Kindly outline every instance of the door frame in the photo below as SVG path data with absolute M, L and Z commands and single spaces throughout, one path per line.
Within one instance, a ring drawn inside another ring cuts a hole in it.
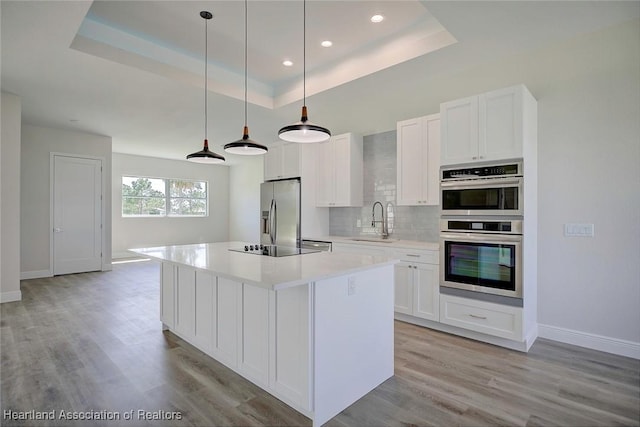
M 78 158 L 81 159 L 96 160 L 100 161 L 101 169 L 100 175 L 101 179 L 100 197 L 101 197 L 100 207 L 101 215 L 101 271 L 107 271 L 104 255 L 106 253 L 105 224 L 106 213 L 105 208 L 105 195 L 106 187 L 104 170 L 104 166 L 106 162 L 106 158 L 99 156 L 94 156 L 74 153 L 54 152 L 50 152 L 50 175 L 49 212 L 50 216 L 49 227 L 49 276 L 54 277 L 54 191 L 55 173 L 55 156 Z

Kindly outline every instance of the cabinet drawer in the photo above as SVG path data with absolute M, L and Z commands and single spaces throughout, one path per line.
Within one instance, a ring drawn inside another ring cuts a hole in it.
M 390 252 L 390 256 L 394 257 L 406 262 L 413 263 L 418 263 L 437 264 L 439 263 L 437 251 L 422 250 L 400 249 L 392 249 Z
M 512 340 L 522 341 L 522 310 L 521 308 L 474 300 L 441 294 L 440 297 L 440 322 L 446 324 Z

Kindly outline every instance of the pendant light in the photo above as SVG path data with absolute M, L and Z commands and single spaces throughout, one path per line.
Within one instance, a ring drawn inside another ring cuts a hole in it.
M 207 11 L 201 11 L 200 15 L 205 21 L 205 63 L 204 76 L 205 82 L 204 105 L 205 124 L 204 128 L 205 132 L 204 146 L 202 150 L 188 155 L 186 157 L 190 162 L 213 164 L 225 162 L 225 158 L 218 154 L 209 150 L 207 136 L 207 95 L 208 91 L 207 88 L 208 84 L 207 63 L 208 65 L 207 54 L 208 47 L 207 40 L 207 26 L 208 20 L 212 19 L 213 15 Z
M 308 120 L 308 116 L 306 104 L 306 0 L 303 3 L 303 104 L 301 118 L 299 122 L 284 127 L 279 130 L 279 136 L 283 141 L 302 143 L 309 143 L 324 142 L 332 136 L 329 130 L 321 126 L 312 123 Z
M 244 155 L 258 155 L 266 153 L 268 151 L 267 147 L 254 141 L 249 138 L 249 130 L 247 124 L 247 72 L 248 30 L 247 20 L 248 22 L 247 0 L 245 0 L 245 54 L 244 61 L 245 59 L 244 102 L 244 124 L 243 135 L 241 139 L 227 144 L 224 146 L 224 150 L 229 153 Z

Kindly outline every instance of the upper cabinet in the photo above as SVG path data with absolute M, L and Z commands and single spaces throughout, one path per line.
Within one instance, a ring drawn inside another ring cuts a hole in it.
M 530 134 L 535 133 L 537 102 L 523 84 L 444 103 L 440 106 L 442 139 L 441 150 L 441 164 L 445 165 L 519 158 L 523 157 Z
M 277 142 L 269 146 L 269 150 L 264 156 L 264 181 L 296 177 L 300 177 L 300 146 L 296 143 L 291 143 Z
M 397 122 L 397 205 L 439 205 L 440 134 L 441 125 L 439 113 L 426 116 Z
M 363 202 L 363 141 L 361 136 L 349 133 L 332 136 L 328 142 L 317 145 L 317 167 L 316 204 L 320 207 L 339 207 L 362 206 Z

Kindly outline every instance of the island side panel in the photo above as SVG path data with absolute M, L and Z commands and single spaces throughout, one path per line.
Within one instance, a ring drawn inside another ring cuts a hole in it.
M 313 340 L 314 360 L 314 409 L 313 426 L 320 426 L 389 378 L 394 375 L 394 327 L 393 323 L 394 289 L 394 265 L 390 265 L 316 282 L 313 287 L 314 297 L 313 321 L 314 336 Z

